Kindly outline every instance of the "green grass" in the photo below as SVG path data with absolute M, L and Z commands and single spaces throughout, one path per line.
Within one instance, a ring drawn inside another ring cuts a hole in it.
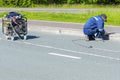
M 37 20 L 48 20 L 53 21 L 68 22 L 83 23 L 85 23 L 90 17 L 102 14 L 103 13 L 105 13 L 108 17 L 108 21 L 104 24 L 109 25 L 113 25 L 120 26 L 120 15 L 119 17 L 120 13 L 120 10 L 118 9 L 109 9 L 105 10 L 103 9 L 101 10 L 94 11 L 87 13 L 81 14 L 67 13 L 62 13 L 48 12 L 21 12 L 21 13 L 26 15 L 28 18 L 28 19 Z
M 120 5 L 114 5 L 116 4 L 110 5 L 105 5 L 91 4 L 86 5 L 88 4 L 64 4 L 62 5 L 36 5 L 33 7 L 46 8 L 120 8 Z
M 108 21 L 104 24 L 109 25 L 111 25 L 120 26 L 120 15 L 119 17 L 120 13 L 120 10 L 118 8 L 114 8 L 100 9 L 99 8 L 95 11 L 92 11 L 88 13 L 83 13 L 85 14 L 81 13 L 83 14 L 78 13 L 80 14 L 68 13 L 62 13 L 48 12 L 22 12 L 24 11 L 18 12 L 25 15 L 26 15 L 27 18 L 31 20 L 46 20 L 53 21 L 68 22 L 81 23 L 85 23 L 90 17 L 102 14 L 103 13 L 107 14 L 108 18 Z M 8 12 L 4 12 L 2 13 L 1 11 L 0 17 L 4 17 L 2 16 Z
M 109 4 L 105 5 L 101 4 L 59 4 L 55 5 L 57 4 L 52 4 L 48 5 L 42 4 L 37 5 L 35 4 L 31 4 L 33 5 L 29 6 L 29 8 L 120 8 L 120 7 L 119 3 L 118 5 L 114 4 L 110 4 L 109 6 Z M 13 8 L 17 8 L 16 7 L 20 8 L 24 8 L 22 6 L 18 6 L 14 5 L 10 4 L 12 5 L 8 5 L 0 4 L 1 9 L 2 7 L 11 8 L 9 7 Z

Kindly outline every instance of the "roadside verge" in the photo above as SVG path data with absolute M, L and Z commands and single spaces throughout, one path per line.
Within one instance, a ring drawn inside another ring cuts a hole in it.
M 82 29 L 78 29 L 68 28 L 64 27 L 66 28 L 61 27 L 57 27 L 47 26 L 41 26 L 29 25 L 29 28 L 27 28 L 31 31 L 43 32 L 47 32 L 57 34 L 70 35 L 78 36 L 83 37 L 85 37 L 83 33 Z M 120 33 L 113 33 L 115 34 L 111 34 L 109 37 L 110 40 L 120 41 Z M 33 28 L 33 26 L 34 26 L 34 27 Z

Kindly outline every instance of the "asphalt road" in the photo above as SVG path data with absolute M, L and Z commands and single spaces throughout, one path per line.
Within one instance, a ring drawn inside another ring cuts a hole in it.
M 120 75 L 119 77 L 120 71 L 120 49 L 119 51 L 120 46 L 120 42 L 112 41 L 94 41 L 88 42 L 84 40 L 81 37 L 77 36 L 73 36 L 56 34 L 39 32 L 29 31 L 28 38 L 28 40 L 21 40 L 9 41 L 5 40 L 5 38 L 1 33 L 0 36 L 0 80 L 120 80 Z M 92 49 L 87 47 L 92 46 Z
M 110 41 L 93 41 L 89 42 L 85 41 L 82 37 L 78 36 L 67 35 L 57 34 L 48 33 L 40 32 L 41 31 L 36 32 L 31 29 L 29 32 L 28 36 L 28 40 L 20 40 L 10 41 L 6 40 L 4 35 L 0 34 L 0 80 L 120 80 L 120 52 L 119 47 L 120 49 L 120 42 L 116 41 L 108 40 Z M 36 28 L 36 30 L 38 26 L 43 26 L 43 27 L 47 26 L 58 27 L 67 27 L 67 29 L 70 29 L 74 27 L 77 29 L 82 29 L 80 28 L 84 25 L 80 24 L 75 24 L 71 23 L 71 24 L 51 22 L 47 22 L 43 21 L 39 22 L 35 21 L 28 21 L 30 28 Z M 0 10 L 1 11 L 11 11 L 22 10 L 20 9 L 15 9 L 7 8 L 7 10 L 5 9 Z M 119 27 L 118 29 L 114 28 L 108 28 L 108 30 L 119 33 Z M 41 9 L 37 9 L 34 11 L 38 11 Z M 25 10 L 27 10 L 32 11 L 26 8 Z M 49 12 L 50 10 L 45 9 Z M 61 9 L 57 10 L 60 11 L 60 10 Z M 74 11 L 75 10 L 71 11 L 74 12 Z M 62 10 L 65 11 L 67 10 Z

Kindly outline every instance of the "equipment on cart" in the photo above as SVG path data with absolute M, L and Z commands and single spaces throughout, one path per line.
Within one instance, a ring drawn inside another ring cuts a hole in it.
M 27 28 L 27 18 L 22 15 L 19 14 L 15 12 L 9 12 L 9 14 L 5 15 L 2 19 L 2 32 L 6 37 L 7 40 L 15 40 L 15 36 L 16 38 L 17 36 L 21 39 L 22 39 L 26 40 L 27 38 L 27 31 L 28 33 Z

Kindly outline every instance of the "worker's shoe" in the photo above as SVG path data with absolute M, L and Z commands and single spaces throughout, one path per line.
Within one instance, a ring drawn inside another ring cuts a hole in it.
M 91 41 L 95 40 L 95 36 L 93 35 L 85 35 L 85 40 L 87 41 Z

